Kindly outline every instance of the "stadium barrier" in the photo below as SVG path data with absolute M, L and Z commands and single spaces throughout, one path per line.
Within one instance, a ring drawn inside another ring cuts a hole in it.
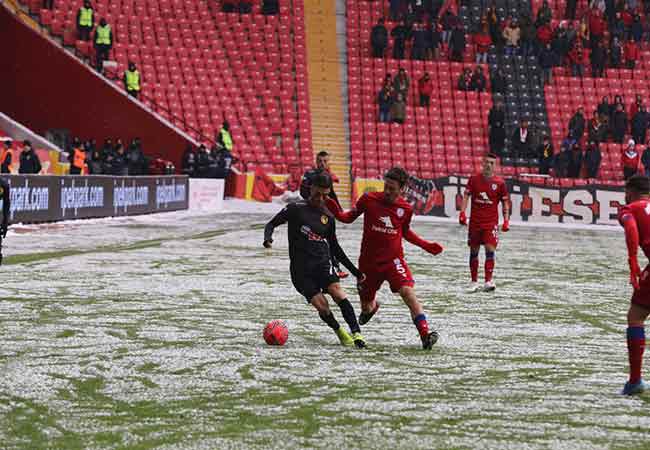
M 36 175 L 4 175 L 1 177 L 10 184 L 10 223 L 31 223 L 104 217 L 146 214 L 188 209 L 189 191 L 187 176 L 148 176 L 128 177 L 100 176 L 58 176 Z
M 511 220 L 535 223 L 592 224 L 603 225 L 617 225 L 618 208 L 626 202 L 623 187 L 590 184 L 585 186 L 566 188 L 541 185 L 519 179 L 505 179 L 511 198 Z M 411 176 L 405 191 L 405 197 L 414 206 L 415 214 L 442 217 L 457 217 L 466 183 L 469 178 L 453 176 L 430 179 L 422 179 Z M 383 190 L 383 181 L 375 179 L 357 179 L 354 183 L 353 194 L 354 200 L 364 193 Z

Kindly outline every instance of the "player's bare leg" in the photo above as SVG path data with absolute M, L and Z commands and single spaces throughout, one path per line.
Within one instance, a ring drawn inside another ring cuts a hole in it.
M 650 312 L 649 310 L 633 303 L 628 310 L 627 320 L 628 324 L 627 333 L 627 340 L 629 364 L 630 368 L 629 379 L 623 390 L 623 394 L 630 395 L 641 393 L 650 388 L 650 386 L 644 382 L 641 375 L 643 355 L 645 346 L 645 336 L 644 323 Z
M 312 297 L 310 302 L 318 312 L 321 319 L 335 332 L 341 343 L 343 345 L 349 346 L 355 344 L 349 333 L 342 328 L 334 316 L 329 307 L 328 301 L 322 293 L 318 293 Z
M 495 263 L 495 256 L 496 248 L 491 245 L 485 245 L 485 261 L 484 265 L 485 275 L 485 280 L 484 291 L 488 292 L 495 291 L 496 287 L 492 279 Z
M 355 346 L 359 348 L 365 348 L 366 344 L 364 338 L 360 333 L 360 329 L 354 309 L 352 305 L 348 300 L 345 292 L 339 283 L 333 283 L 328 286 L 328 292 L 332 297 L 332 298 L 339 307 L 344 318 L 350 329 Z
M 429 330 L 427 319 L 421 304 L 417 298 L 415 291 L 411 286 L 402 286 L 399 290 L 400 295 L 410 311 L 412 319 L 416 327 L 421 338 L 422 344 L 424 349 L 431 349 L 433 345 L 438 341 L 438 332 Z
M 478 283 L 478 276 L 479 256 L 480 246 L 474 247 L 470 246 L 469 264 L 471 277 L 471 283 L 468 292 L 476 292 L 480 289 Z
M 376 292 L 370 292 L 366 289 L 362 288 L 359 293 L 360 300 L 361 306 L 361 312 L 358 319 L 360 325 L 364 325 L 368 323 L 378 310 L 380 305 L 376 300 Z

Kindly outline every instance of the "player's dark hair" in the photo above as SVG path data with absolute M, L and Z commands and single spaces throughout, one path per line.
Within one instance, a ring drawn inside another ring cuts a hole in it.
M 638 174 L 629 178 L 626 183 L 625 188 L 627 190 L 635 192 L 639 194 L 650 194 L 650 178 L 643 175 Z
M 497 159 L 498 159 L 497 155 L 494 153 L 490 152 L 486 154 L 486 158 Z
M 407 183 L 409 176 L 407 172 L 403 168 L 399 167 L 393 167 L 385 173 L 384 177 L 396 181 L 402 187 Z
M 317 155 L 317 157 L 324 157 L 329 156 L 329 153 L 326 151 L 320 151 Z
M 321 172 L 314 176 L 313 180 L 312 181 L 312 186 L 315 186 L 321 188 L 331 188 L 332 186 L 332 180 L 330 176 L 330 175 L 323 171 L 321 171 Z

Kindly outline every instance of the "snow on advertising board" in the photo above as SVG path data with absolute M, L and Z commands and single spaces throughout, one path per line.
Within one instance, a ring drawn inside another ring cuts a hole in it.
M 547 186 L 514 179 L 505 179 L 510 195 L 512 207 L 511 220 L 535 223 L 555 223 L 616 225 L 618 208 L 625 203 L 624 191 L 622 187 L 593 184 L 568 188 Z M 452 176 L 433 179 L 421 179 L 411 176 L 404 193 L 405 198 L 413 205 L 416 214 L 444 217 L 457 217 L 465 187 L 468 178 Z M 357 196 L 370 191 L 383 190 L 383 181 L 359 179 L 354 182 Z
M 11 204 L 10 213 L 10 222 L 19 223 L 47 222 L 97 217 L 119 216 L 154 213 L 178 210 L 188 208 L 188 178 L 184 176 L 152 176 L 124 177 L 102 176 L 58 176 L 36 175 L 3 175 L 2 178 L 9 183 Z

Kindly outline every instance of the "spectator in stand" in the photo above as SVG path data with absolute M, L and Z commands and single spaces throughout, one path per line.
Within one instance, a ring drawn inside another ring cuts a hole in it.
M 209 178 L 210 176 L 211 166 L 213 163 L 212 159 L 205 145 L 201 144 L 197 150 L 195 168 L 195 176 L 199 178 Z
M 492 43 L 496 46 L 499 53 L 503 47 L 503 38 L 501 24 L 500 20 L 496 12 L 496 5 L 493 5 L 488 9 L 486 13 L 489 30 L 491 37 Z
M 458 62 L 462 62 L 463 58 L 463 54 L 465 50 L 466 44 L 466 39 L 465 32 L 461 23 L 458 23 L 454 29 L 452 30 L 449 44 L 450 54 L 450 60 Z
M 227 13 L 233 13 L 237 11 L 238 4 L 238 0 L 221 0 L 222 2 L 222 12 Z
M 391 35 L 394 39 L 393 44 L 393 58 L 398 60 L 404 59 L 405 49 L 406 43 L 411 37 L 410 27 L 407 26 L 406 21 L 394 27 L 392 31 L 391 30 Z
M 627 147 L 623 150 L 622 159 L 623 171 L 624 179 L 626 180 L 637 173 L 638 169 L 640 156 L 635 146 L 635 142 L 633 139 L 629 139 Z
M 587 16 L 583 16 L 580 21 L 577 33 L 577 38 L 585 49 L 590 48 L 590 34 L 589 29 L 588 20 Z
M 535 24 L 538 28 L 546 25 L 550 23 L 552 19 L 552 11 L 548 3 L 548 0 L 544 0 L 541 7 L 538 11 L 536 20 Z
M 224 179 L 227 178 L 231 171 L 232 164 L 236 163 L 238 160 L 232 154 L 229 150 L 224 147 L 222 147 L 217 144 L 211 151 L 211 156 L 216 165 L 216 169 L 214 175 L 216 178 L 220 178 Z
M 472 75 L 471 80 L 470 90 L 480 92 L 484 92 L 486 89 L 487 81 L 485 76 L 480 66 L 476 66 L 476 67 Z
M 570 120 L 568 128 L 569 128 L 569 135 L 575 140 L 579 142 L 582 138 L 585 128 L 584 107 L 579 107 L 575 114 L 574 114 Z
M 90 0 L 84 0 L 84 3 L 82 7 L 80 7 L 77 13 L 76 21 L 78 33 L 78 39 L 84 41 L 89 41 L 92 30 L 94 26 L 94 11 L 90 2 Z
M 217 143 L 228 150 L 232 152 L 234 145 L 230 130 L 229 121 L 224 120 L 221 128 L 218 134 L 216 139 Z
M 389 11 L 390 17 L 392 21 L 397 21 L 401 19 L 403 14 L 403 0 L 390 0 L 389 3 Z
M 430 21 L 427 30 L 427 47 L 428 45 L 427 56 L 428 58 L 434 60 L 438 60 L 440 51 L 439 52 L 439 48 L 441 43 L 441 28 L 440 24 L 436 21 Z
M 497 102 L 490 110 L 488 117 L 489 133 L 489 143 L 491 152 L 501 157 L 504 153 L 505 147 L 506 130 L 505 129 L 505 112 L 503 108 L 503 104 L 501 102 Z
M 413 26 L 412 37 L 413 35 L 413 44 L 411 54 L 411 59 L 423 61 L 426 57 L 427 51 L 427 31 L 425 25 L 417 21 Z
M 632 70 L 636 67 L 636 62 L 639 58 L 639 50 L 635 41 L 631 39 L 625 43 L 624 48 L 624 54 L 625 64 L 627 68 Z
M 615 17 L 610 24 L 609 29 L 611 38 L 617 38 L 621 40 L 625 39 L 625 25 L 621 15 L 621 12 L 617 12 Z
M 492 72 L 491 77 L 491 90 L 493 94 L 505 94 L 506 80 L 502 69 L 498 68 L 497 70 Z
M 592 10 L 589 19 L 590 46 L 593 51 L 597 46 L 597 45 L 603 41 L 604 35 L 607 28 L 607 24 L 603 17 L 602 13 L 598 10 Z
M 544 134 L 542 143 L 538 146 L 539 173 L 544 175 L 548 175 L 550 170 L 553 165 L 554 155 L 554 151 L 553 146 L 548 136 Z
M 90 175 L 97 175 L 103 173 L 103 161 L 102 152 L 98 147 L 93 147 L 91 151 L 88 156 L 88 170 Z
M 472 82 L 472 73 L 470 68 L 464 68 L 464 69 L 460 76 L 459 75 L 458 85 L 458 89 L 462 91 L 467 91 L 471 90 Z
M 128 174 L 133 176 L 146 175 L 148 171 L 147 168 L 147 160 L 142 149 L 140 138 L 135 137 L 126 152 L 126 158 L 128 170 Z
M 53 10 L 54 8 L 54 0 L 44 0 L 43 3 L 43 7 L 44 9 Z
M 608 123 L 611 116 L 611 111 L 610 96 L 606 95 L 607 96 L 603 96 L 601 103 L 598 104 L 597 111 L 603 123 Z
M 536 29 L 530 17 L 526 13 L 521 17 L 520 24 L 520 41 L 521 53 L 523 57 L 527 57 L 536 53 L 535 51 Z
M 594 141 L 589 141 L 584 157 L 584 161 L 586 170 L 586 174 L 587 178 L 598 178 L 598 174 L 602 157 L 600 149 L 598 144 Z
M 640 14 L 635 14 L 630 30 L 630 35 L 631 39 L 638 43 L 642 41 L 644 32 Z
M 252 11 L 252 2 L 249 0 L 239 0 L 239 5 L 238 12 L 244 14 L 251 13 Z
M 511 141 L 513 157 L 519 159 L 526 159 L 531 157 L 531 144 L 532 140 L 531 138 L 527 120 L 522 120 L 520 126 L 515 129 Z
M 583 160 L 583 153 L 579 143 L 576 142 L 572 147 L 569 157 L 570 157 L 569 162 L 567 174 L 569 178 L 579 178 Z
M 545 85 L 553 83 L 552 68 L 556 65 L 557 57 L 554 51 L 553 51 L 550 42 L 540 51 L 539 58 L 539 63 L 543 73 L 543 80 Z
M 488 26 L 484 25 L 481 31 L 473 36 L 473 41 L 475 45 L 476 59 L 476 64 L 487 64 L 487 55 L 492 41 L 488 31 Z
M 551 44 L 553 40 L 553 36 L 554 32 L 550 22 L 540 26 L 537 30 L 536 35 L 537 41 L 539 48 L 543 48 Z
M 584 65 L 589 63 L 589 58 L 587 50 L 583 48 L 582 44 L 580 40 L 576 40 L 574 46 L 568 55 L 571 66 L 571 70 L 572 76 L 577 77 L 582 77 L 584 72 Z
M 388 32 L 384 24 L 384 19 L 380 18 L 377 24 L 372 28 L 371 35 L 372 56 L 376 58 L 383 58 L 386 49 L 388 44 Z
M 9 140 L 5 140 L 0 151 L 0 173 L 7 174 L 11 173 L 10 168 L 12 161 L 13 154 L 12 149 L 12 142 L 9 138 Z
M 568 146 L 563 142 L 559 153 L 555 156 L 554 161 L 554 172 L 555 176 L 559 178 L 563 178 L 567 177 L 568 173 L 568 169 L 571 158 L 571 153 L 573 145 Z
M 430 107 L 430 97 L 432 93 L 433 89 L 433 84 L 428 72 L 425 72 L 422 78 L 418 81 L 418 85 L 420 104 L 421 107 Z
M 636 94 L 634 102 L 630 105 L 629 111 L 629 115 L 630 121 L 636 113 L 643 106 L 643 100 L 641 95 L 640 94 Z
M 511 20 L 507 25 L 503 31 L 503 37 L 505 40 L 506 47 L 505 48 L 505 55 L 511 55 L 516 54 L 519 46 L 520 36 L 521 32 L 516 20 Z
M 406 73 L 405 69 L 400 67 L 398 73 L 393 80 L 393 89 L 395 94 L 401 94 L 405 100 L 407 98 L 410 85 L 410 81 L 408 76 Z
M 441 20 L 442 30 L 442 43 L 448 44 L 450 41 L 452 31 L 455 29 L 457 24 L 458 24 L 458 20 L 451 9 L 452 8 L 448 8 L 443 16 Z
M 79 139 L 75 137 L 71 146 L 68 152 L 68 160 L 70 164 L 70 168 L 69 171 L 70 175 L 81 175 L 85 166 L 86 154 Z
M 395 123 L 402 124 L 406 121 L 406 104 L 404 94 L 397 92 L 391 106 L 390 114 L 393 122 Z
M 576 16 L 577 0 L 566 0 L 565 7 L 564 19 L 574 21 Z
M 641 161 L 644 168 L 644 173 L 646 177 L 650 176 L 650 143 L 648 143 L 641 157 Z
M 194 177 L 196 175 L 196 171 L 197 155 L 193 145 L 190 143 L 188 143 L 182 159 L 182 173 L 190 177 Z
M 262 14 L 267 15 L 277 15 L 279 11 L 279 0 L 263 0 L 262 5 Z
M 127 160 L 124 146 L 118 139 L 118 142 L 113 153 L 110 163 L 110 174 L 116 176 L 124 176 L 128 175 L 128 171 Z
M 607 134 L 607 124 L 602 122 L 601 118 L 597 111 L 594 111 L 592 118 L 589 123 L 588 130 L 588 140 L 594 142 L 598 144 L 606 140 Z
M 631 29 L 634 22 L 634 16 L 633 12 L 629 7 L 627 2 L 623 4 L 623 9 L 621 12 L 621 19 L 624 25 L 624 34 L 621 39 L 627 40 L 631 38 Z
M 619 40 L 617 37 L 614 37 L 611 45 L 610 52 L 610 68 L 619 68 L 621 64 L 623 55 L 623 49 Z
M 111 27 L 103 17 L 95 31 L 94 45 L 96 52 L 96 63 L 97 71 L 103 72 L 103 62 L 108 60 L 110 50 L 112 47 L 113 40 Z
M 646 142 L 646 133 L 650 122 L 650 118 L 643 105 L 638 108 L 638 111 L 633 115 L 631 123 L 631 133 L 634 140 L 641 143 Z
M 612 117 L 611 127 L 613 138 L 616 143 L 623 143 L 624 138 L 628 127 L 628 119 L 622 104 L 616 104 L 616 109 Z
M 592 70 L 592 77 L 598 77 L 602 78 L 604 74 L 604 70 L 606 63 L 607 55 L 604 42 L 599 40 L 595 46 L 590 55 Z
M 128 94 L 129 95 L 135 98 L 138 98 L 141 88 L 140 81 L 140 75 L 138 71 L 134 62 L 129 61 L 128 68 L 124 73 L 123 81 L 124 81 L 125 88 Z
M 378 94 L 378 101 L 377 99 L 379 110 L 379 122 L 383 123 L 387 123 L 391 122 L 390 114 L 392 103 L 392 91 L 389 84 L 385 84 Z
M 19 174 L 36 174 L 40 173 L 42 169 L 39 157 L 38 156 L 32 147 L 31 143 L 28 139 L 23 142 L 23 149 L 20 155 L 20 159 Z

